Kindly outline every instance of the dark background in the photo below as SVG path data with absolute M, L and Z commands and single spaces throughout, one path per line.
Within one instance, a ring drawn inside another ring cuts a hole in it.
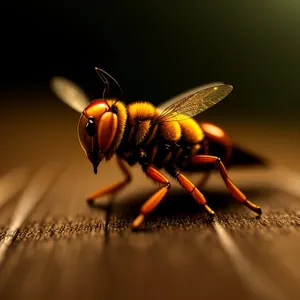
M 101 83 L 93 70 L 95 66 L 101 67 L 117 78 L 124 90 L 126 101 L 147 100 L 158 103 L 180 92 L 206 82 L 221 81 L 232 84 L 235 89 L 230 99 L 221 104 L 223 109 L 247 116 L 251 119 L 258 118 L 258 114 L 264 118 L 275 118 L 279 122 L 292 121 L 297 119 L 299 106 L 298 95 L 298 83 L 300 72 L 300 39 L 299 35 L 300 17 L 300 4 L 296 1 L 233 1 L 28 1 L 17 1 L 7 2 L 1 5 L 1 87 L 8 89 L 32 85 L 37 89 L 41 86 L 47 86 L 49 78 L 54 75 L 62 75 L 71 78 L 83 86 L 92 98 L 101 95 Z

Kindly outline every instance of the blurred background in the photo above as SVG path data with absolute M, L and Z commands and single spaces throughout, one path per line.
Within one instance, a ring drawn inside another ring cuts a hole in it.
M 37 89 L 47 85 L 50 77 L 54 75 L 62 75 L 71 78 L 84 87 L 91 96 L 101 95 L 101 84 L 94 71 L 94 66 L 99 66 L 116 77 L 124 89 L 126 100 L 138 100 L 143 99 L 158 103 L 173 95 L 205 82 L 216 81 L 225 81 L 235 86 L 234 95 L 222 105 L 222 109 L 244 114 L 255 120 L 260 115 L 271 118 L 276 116 L 277 121 L 290 121 L 298 118 L 298 81 L 300 69 L 299 51 L 300 53 L 299 25 L 300 4 L 296 1 L 221 1 L 217 2 L 209 1 L 133 1 L 89 1 L 85 2 L 65 1 L 35 1 L 25 2 L 19 1 L 2 3 L 1 32 L 1 87 L 6 89 L 32 85 Z
M 123 101 L 145 100 L 157 104 L 200 84 L 218 81 L 233 84 L 234 90 L 224 101 L 201 115 L 199 119 L 214 122 L 225 128 L 236 142 L 255 156 L 267 158 L 275 164 L 281 164 L 300 172 L 299 110 L 300 46 L 300 2 L 295 0 L 279 1 L 176 1 L 86 1 L 7 1 L 1 4 L 1 27 L 0 107 L 2 114 L 0 121 L 1 150 L 0 165 L 0 242 L 4 241 L 5 233 L 16 216 L 23 220 L 16 241 L 8 251 L 0 245 L 0 299 L 77 299 L 84 297 L 95 300 L 100 295 L 106 299 L 134 299 L 144 294 L 144 299 L 165 298 L 180 299 L 202 295 L 204 299 L 217 299 L 221 296 L 233 299 L 299 299 L 300 264 L 299 259 L 299 176 L 268 169 L 265 177 L 260 171 L 232 170 L 232 178 L 253 202 L 262 206 L 265 214 L 261 221 L 232 200 L 216 174 L 206 193 L 213 209 L 219 211 L 221 228 L 212 226 L 203 211 L 181 191 L 175 190 L 145 224 L 146 231 L 133 235 L 128 229 L 140 206 L 156 189 L 150 182 L 141 179 L 143 175 L 138 168 L 133 171 L 136 179 L 126 191 L 118 196 L 116 203 L 106 210 L 93 210 L 86 206 L 84 199 L 89 193 L 121 176 L 113 163 L 102 164 L 96 177 L 77 142 L 76 127 L 79 115 L 58 100 L 48 87 L 51 76 L 65 76 L 80 85 L 92 99 L 102 95 L 103 86 L 94 69 L 100 67 L 115 77 L 124 90 Z M 49 187 L 36 179 L 47 193 L 26 198 L 32 209 L 17 206 L 20 193 L 38 169 L 53 160 L 62 163 L 56 173 L 36 177 L 56 178 Z M 21 166 L 25 166 L 28 173 L 12 173 Z M 225 227 L 232 236 L 232 241 L 224 232 Z M 21 211 L 30 213 L 19 217 Z

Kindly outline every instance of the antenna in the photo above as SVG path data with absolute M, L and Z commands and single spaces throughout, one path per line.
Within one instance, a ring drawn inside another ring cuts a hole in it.
M 102 69 L 97 67 L 95 67 L 95 69 L 99 77 L 102 81 L 104 84 L 103 96 L 103 100 L 105 100 L 104 98 L 108 95 L 109 91 L 109 81 L 107 79 L 106 75 L 115 83 L 121 92 L 122 96 L 123 95 L 123 91 L 121 87 L 115 78 L 113 77 L 108 73 Z M 117 101 L 114 103 L 115 104 Z

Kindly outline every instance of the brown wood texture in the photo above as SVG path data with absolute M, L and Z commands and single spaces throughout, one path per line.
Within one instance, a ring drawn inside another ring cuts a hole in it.
M 92 167 L 81 150 L 76 137 L 77 114 L 61 104 L 47 90 L 30 94 L 36 106 L 24 103 L 16 107 L 12 101 L 2 108 L 3 116 L 0 120 L 2 143 L 0 173 L 1 197 L 11 189 L 5 178 L 14 168 L 13 178 L 19 178 L 19 182 L 13 182 L 14 193 L 0 208 L 0 250 L 9 238 L 8 230 L 22 194 L 21 184 L 25 190 L 36 171 L 49 162 L 56 161 L 60 164 L 53 171 L 54 177 L 45 193 L 21 226 L 12 244 L 8 246 L 0 268 L 0 299 L 218 299 L 299 299 L 300 293 L 300 239 L 300 199 L 297 195 L 297 183 L 300 188 L 297 174 L 271 167 L 259 166 L 230 168 L 229 175 L 253 203 L 260 205 L 264 214 L 259 218 L 252 212 L 232 199 L 216 171 L 203 191 L 210 206 L 218 215 L 214 221 L 171 179 L 171 189 L 164 200 L 146 220 L 140 232 L 131 232 L 129 227 L 145 200 L 157 190 L 157 186 L 144 176 L 139 167 L 132 168 L 133 182 L 116 196 L 99 199 L 93 208 L 86 205 L 85 199 L 91 192 L 123 179 L 114 160 L 100 165 L 98 176 L 94 175 Z M 250 151 L 256 151 L 272 161 L 300 171 L 298 131 L 295 127 L 281 128 L 265 123 L 238 122 L 224 118 L 219 123 L 226 128 L 236 141 Z M 14 100 L 18 97 L 17 92 L 1 96 Z M 23 177 L 18 175 L 18 168 L 24 166 L 26 171 Z M 195 183 L 202 177 L 197 174 L 189 177 Z M 27 202 L 35 197 L 34 193 L 28 197 Z

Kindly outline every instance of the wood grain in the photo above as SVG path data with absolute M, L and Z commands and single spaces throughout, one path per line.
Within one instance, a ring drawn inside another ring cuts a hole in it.
M 19 123 L 6 128 L 9 117 L 0 119 L 0 133 L 7 142 L 2 154 L 0 170 L 0 178 L 13 168 L 23 165 L 30 169 L 28 181 L 39 167 L 50 161 L 59 161 L 63 169 L 48 192 L 22 225 L 0 268 L 0 299 L 188 299 L 299 299 L 300 262 L 299 258 L 300 242 L 300 198 L 284 189 L 284 182 L 289 182 L 289 172 L 280 176 L 277 171 L 261 165 L 247 168 L 232 168 L 229 174 L 250 200 L 262 207 L 263 215 L 259 219 L 249 210 L 235 202 L 230 196 L 217 173 L 213 175 L 203 192 L 212 208 L 217 212 L 217 218 L 213 221 L 173 180 L 171 189 L 166 198 L 148 218 L 140 231 L 132 232 L 129 227 L 143 202 L 158 188 L 144 177 L 140 168 L 133 168 L 133 183 L 114 198 L 99 199 L 95 208 L 87 207 L 85 197 L 94 190 L 122 178 L 113 161 L 100 166 L 98 176 L 94 175 L 77 142 L 76 131 L 77 115 L 61 105 L 45 91 L 40 94 L 30 94 L 31 98 L 36 100 L 44 96 L 45 102 L 35 105 L 35 118 L 27 118 L 33 112 L 32 107 L 24 106 L 14 112 Z M 298 144 L 284 146 L 285 138 L 279 133 L 276 140 L 268 124 L 255 125 L 249 133 L 249 124 L 231 121 L 226 126 L 243 146 L 276 162 L 299 168 Z M 8 225 L 21 195 L 19 191 L 5 203 L 0 211 L 0 244 L 6 239 Z M 14 106 L 3 107 L 5 117 L 9 116 Z M 291 157 L 282 156 L 283 160 L 275 160 L 283 153 L 291 153 Z M 18 132 L 20 122 L 26 136 Z M 195 182 L 200 178 L 194 174 L 191 179 Z M 297 136 L 290 130 L 291 137 Z

